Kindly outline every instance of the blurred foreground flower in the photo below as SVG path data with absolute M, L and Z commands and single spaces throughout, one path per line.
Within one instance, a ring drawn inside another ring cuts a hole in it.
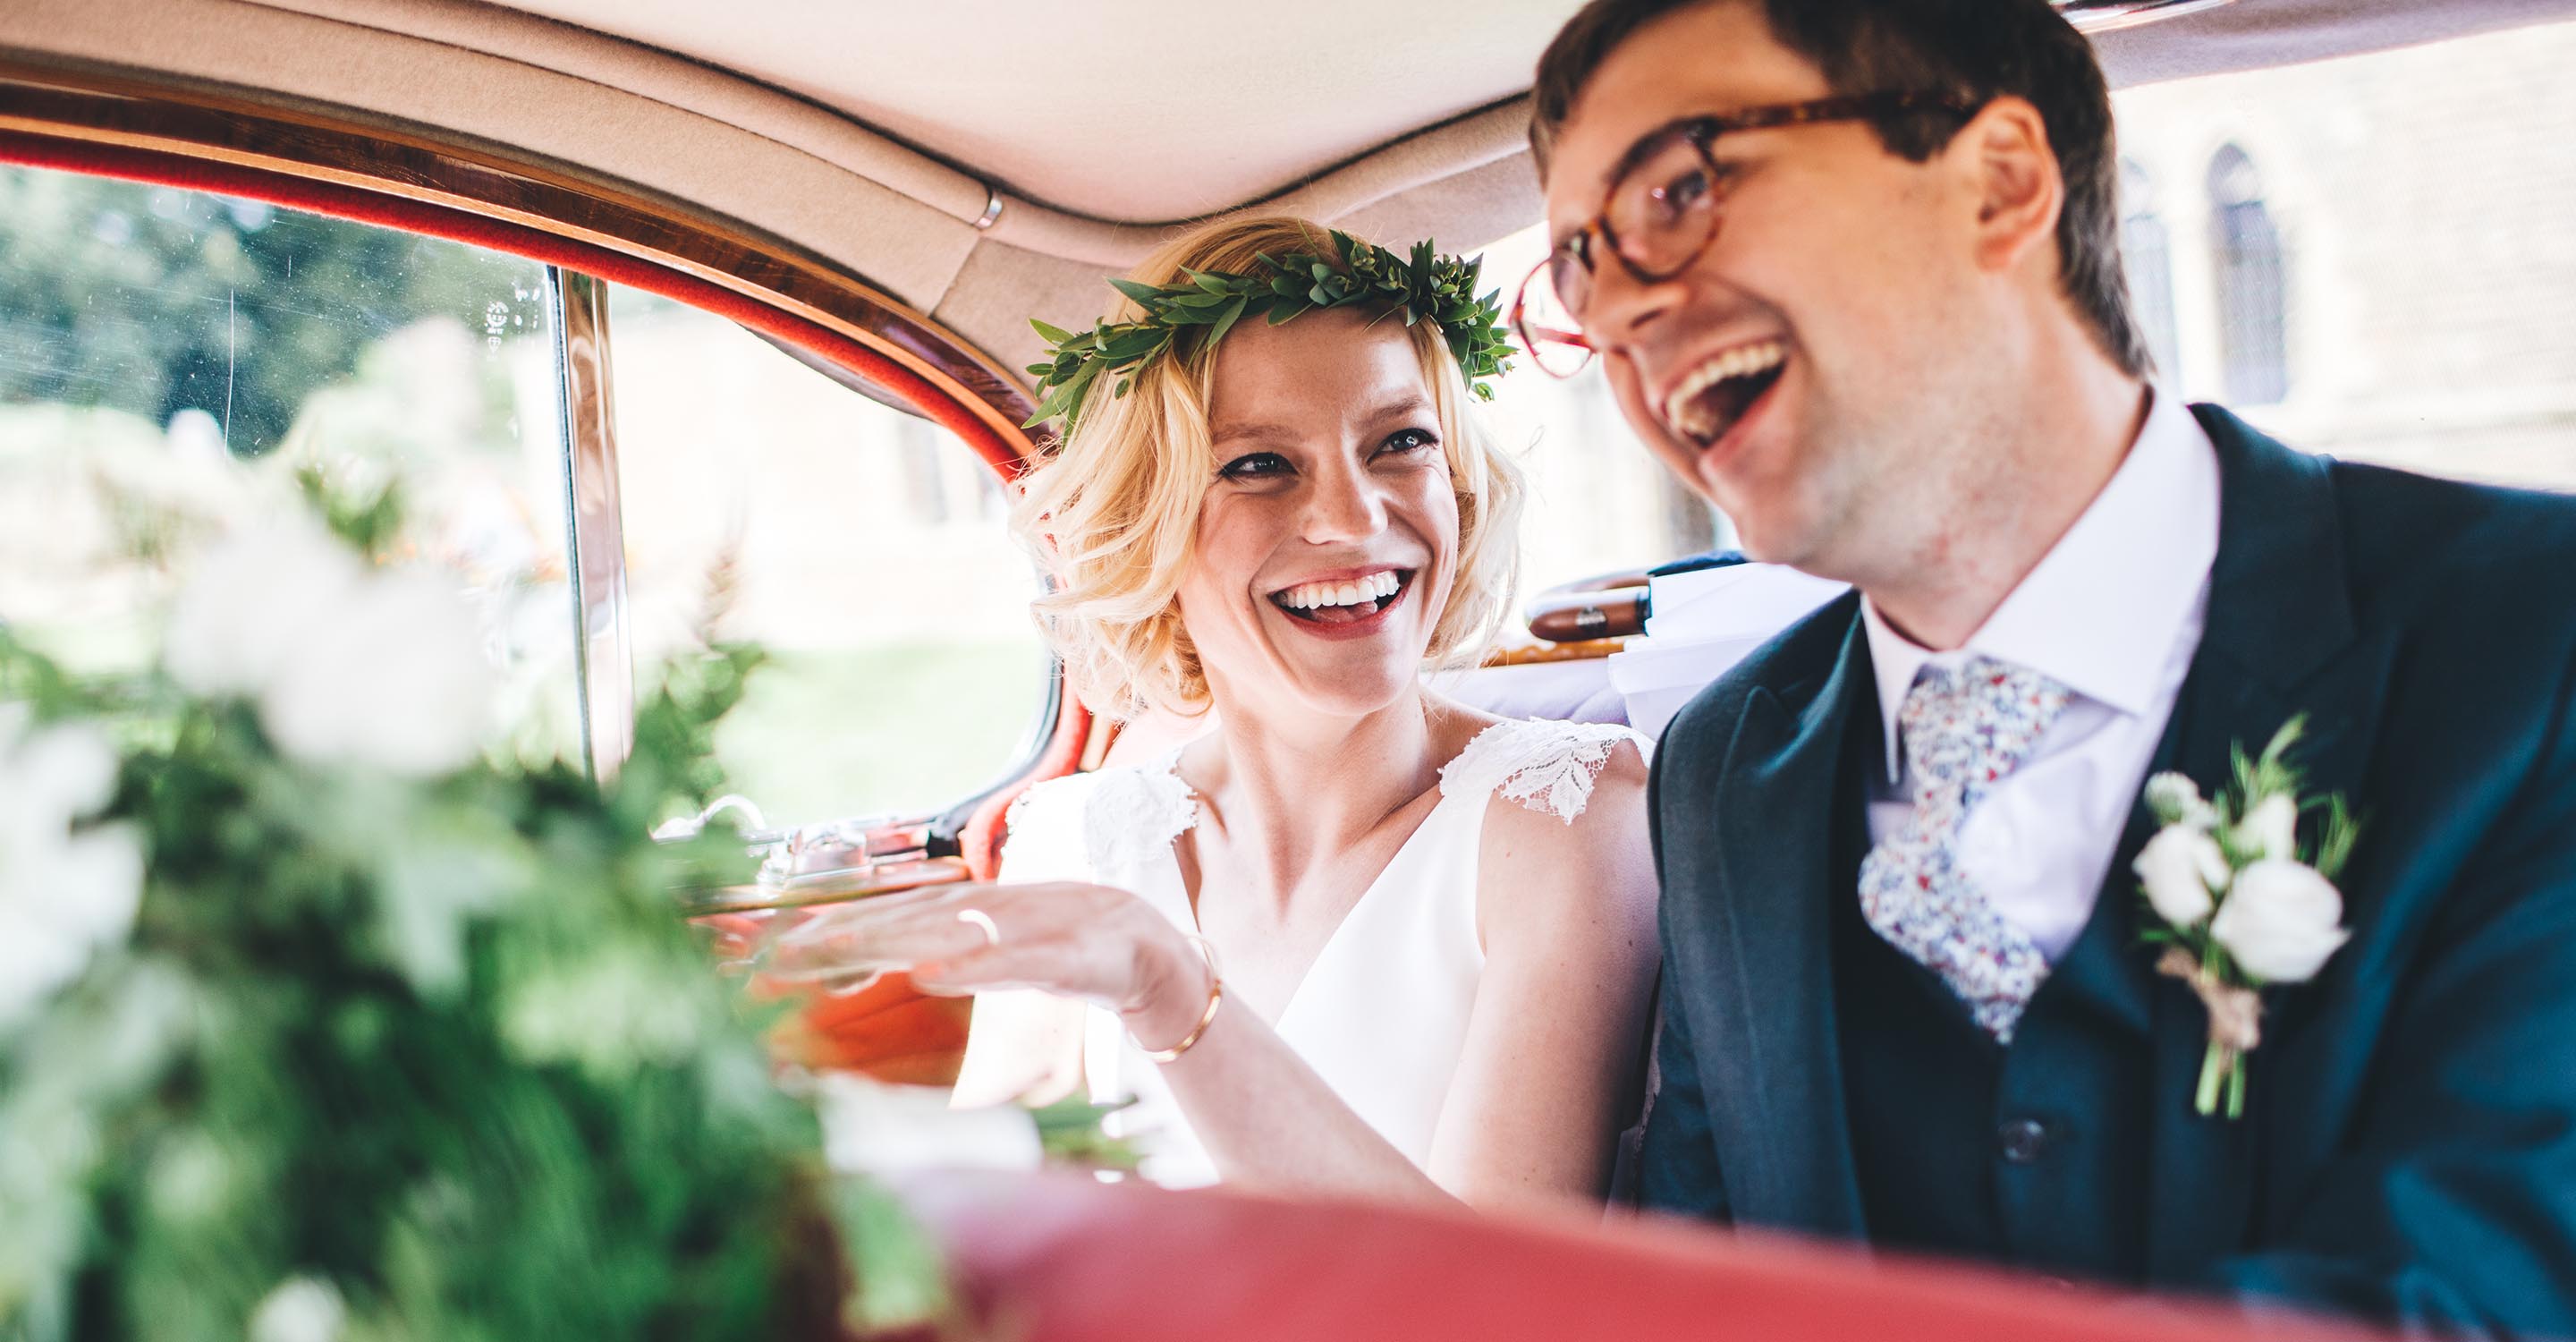
M 952 1109 L 945 1088 L 882 1083 L 855 1073 L 829 1073 L 817 1077 L 817 1098 L 825 1135 L 827 1159 L 835 1169 L 857 1173 L 893 1174 L 932 1169 L 1036 1170 L 1044 1155 L 1039 1126 L 1028 1110 L 1015 1105 Z
M 0 1028 L 20 1019 L 79 974 L 97 949 L 124 939 L 134 922 L 145 870 L 139 838 L 131 825 L 119 823 L 79 828 L 75 824 L 108 804 L 116 781 L 117 757 L 103 733 L 87 725 L 52 726 L 29 732 L 24 708 L 0 704 Z
M 206 562 L 175 607 L 161 675 L 94 683 L 68 673 L 0 629 L 0 1340 L 38 1342 L 94 1337 L 251 1338 L 258 1342 L 409 1338 L 841 1338 L 853 1325 L 930 1320 L 949 1308 L 941 1265 L 903 1211 L 863 1180 L 831 1173 L 814 1106 L 778 1087 L 763 1036 L 782 1007 L 758 1005 L 714 972 L 672 898 L 675 888 L 749 878 L 741 844 L 656 845 L 653 822 L 721 789 L 710 741 L 761 654 L 727 644 L 675 662 L 635 714 L 633 751 L 610 788 L 562 761 L 500 762 L 477 751 L 485 684 L 475 624 L 438 576 L 372 570 L 357 557 L 393 523 L 372 504 L 352 516 L 235 536 Z
M 279 1284 L 254 1310 L 248 1328 L 249 1342 L 338 1342 L 345 1322 L 346 1308 L 338 1292 L 328 1283 L 308 1277 L 298 1277 Z
M 316 522 L 299 522 L 233 534 L 208 554 L 177 599 L 165 648 L 165 662 L 174 679 L 198 696 L 248 698 L 259 705 L 263 726 L 284 752 L 307 763 L 362 765 L 409 777 L 429 777 L 459 767 L 472 757 L 487 726 L 496 680 L 480 648 L 479 622 L 451 579 L 425 568 L 374 572 Z

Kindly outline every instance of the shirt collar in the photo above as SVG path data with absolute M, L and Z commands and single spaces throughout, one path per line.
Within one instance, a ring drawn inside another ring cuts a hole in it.
M 2193 635 L 2217 545 L 2220 482 L 2215 447 L 2180 399 L 2150 387 L 2148 416 L 2119 469 L 2077 520 L 1957 653 L 1935 654 L 1894 629 L 1865 594 L 1862 609 L 1877 687 L 1889 780 L 1901 776 L 1897 719 L 1904 699 L 1923 665 L 1981 653 L 2040 673 L 2122 714 L 2141 715 L 2152 709 L 2169 656 L 2178 640 Z

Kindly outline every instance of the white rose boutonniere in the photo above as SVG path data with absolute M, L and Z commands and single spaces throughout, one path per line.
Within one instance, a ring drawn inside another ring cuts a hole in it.
M 2237 875 L 2230 897 L 2210 922 L 2210 934 L 2247 974 L 2263 982 L 2294 983 L 2310 980 L 2350 935 L 2340 926 L 2342 907 L 2339 891 L 2318 870 L 2292 859 L 2268 858 L 2253 863 Z
M 2244 817 L 2235 828 L 2235 845 L 2241 851 L 2268 860 L 2294 859 L 2296 855 L 2296 829 L 2300 807 L 2294 796 L 2284 792 L 2264 796 Z
M 2232 782 L 2216 799 L 2204 799 L 2194 781 L 2177 773 L 2158 774 L 2145 787 L 2145 802 L 2162 826 L 2132 865 L 2153 918 L 2143 940 L 2164 947 L 2157 972 L 2187 982 L 2210 1013 L 2210 1038 L 2195 1097 L 2196 1112 L 2241 1117 L 2246 1089 L 2246 1055 L 2260 1043 L 2261 988 L 2310 980 L 2347 939 L 2341 895 L 2334 884 L 2359 835 L 2360 823 L 2341 798 L 2302 799 L 2300 773 L 2286 758 L 2304 730 L 2304 718 L 2292 718 L 2255 759 L 2235 749 Z M 2298 835 L 2300 816 L 2313 809 L 2325 812 L 2314 847 L 2303 852 Z
M 2218 843 L 2206 833 L 2178 825 L 2165 828 L 2145 846 L 2134 866 L 2155 914 L 2174 926 L 2188 926 L 2211 918 L 2218 896 L 2226 892 L 2234 876 Z

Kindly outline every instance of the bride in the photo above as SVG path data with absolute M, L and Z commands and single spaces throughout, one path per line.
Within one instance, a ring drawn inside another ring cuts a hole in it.
M 1424 667 L 1473 655 L 1509 604 L 1521 481 L 1468 418 L 1469 376 L 1496 372 L 1503 349 L 1491 299 L 1474 300 L 1475 268 L 1418 249 L 1410 261 L 1290 218 L 1222 221 L 1171 243 L 1135 271 L 1111 320 L 1080 336 L 1040 326 L 1059 349 L 1040 386 L 1071 422 L 1060 446 L 1028 475 L 1014 522 L 1057 578 L 1037 615 L 1077 691 L 1106 714 L 1215 712 L 1216 729 L 1148 765 L 1075 775 L 1034 786 L 1012 807 L 999 884 L 945 886 L 867 901 L 809 921 L 776 950 L 782 972 L 905 968 L 924 992 L 980 995 L 961 1090 L 1000 1097 L 1043 1086 L 1054 1059 L 1072 1057 L 1096 1098 L 1139 1097 L 1131 1116 L 1157 1181 L 1504 1205 L 1601 1199 L 1618 1131 L 1633 1118 L 1656 951 L 1641 742 L 1624 728 L 1496 719 L 1426 690 Z

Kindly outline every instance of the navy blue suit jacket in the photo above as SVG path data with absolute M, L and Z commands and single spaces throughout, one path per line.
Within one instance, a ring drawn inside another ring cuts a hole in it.
M 2150 950 L 2130 950 L 2138 1026 L 2150 1038 L 2157 1108 L 2133 1157 L 2149 1171 L 2142 1258 L 2121 1275 L 2149 1286 L 2266 1297 L 2435 1327 L 2576 1335 L 2576 721 L 2576 499 L 2453 483 L 2291 452 L 2213 407 L 2195 407 L 2221 462 L 2221 525 L 2206 628 L 2159 758 L 2211 790 L 2226 780 L 2231 744 L 2257 749 L 2292 715 L 2307 714 L 2310 791 L 2346 794 L 2367 820 L 2342 884 L 2351 939 L 2312 983 L 2272 989 L 2242 1122 L 2202 1119 L 2190 1107 L 2207 1019 L 2186 986 L 2146 970 Z M 1664 1026 L 1656 1047 L 1662 1083 L 1644 1137 L 1640 1186 L 1647 1205 L 1753 1226 L 1866 1239 L 1836 1036 L 1827 901 L 1857 898 L 1830 880 L 1839 766 L 1851 731 L 1877 732 L 1857 596 L 1845 596 L 1798 624 L 1703 692 L 1674 720 L 1655 759 L 1652 807 L 1662 891 Z M 2139 808 L 2098 898 L 2136 901 L 2130 864 L 2149 827 Z

